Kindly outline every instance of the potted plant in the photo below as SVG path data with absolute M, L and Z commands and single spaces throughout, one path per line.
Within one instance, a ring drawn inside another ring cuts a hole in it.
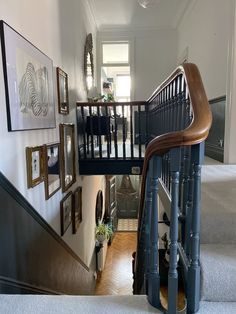
M 103 243 L 104 241 L 108 241 L 112 235 L 113 234 L 113 230 L 112 229 L 108 224 L 100 223 L 96 226 L 95 233 L 96 240 L 100 243 Z

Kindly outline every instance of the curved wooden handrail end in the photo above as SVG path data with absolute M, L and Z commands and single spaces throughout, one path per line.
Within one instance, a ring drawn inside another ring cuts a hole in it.
M 155 155 L 161 156 L 168 152 L 172 148 L 184 146 L 189 146 L 203 142 L 207 138 L 212 121 L 212 115 L 208 101 L 199 71 L 196 65 L 191 63 L 186 63 L 177 68 L 167 79 L 166 81 L 161 84 L 147 101 L 149 103 L 178 75 L 182 73 L 184 75 L 188 89 L 190 101 L 192 106 L 193 118 L 191 124 L 184 130 L 176 132 L 167 133 L 156 137 L 149 143 L 146 149 L 142 175 L 141 193 L 139 211 L 139 215 L 143 215 L 143 210 L 145 191 L 145 185 L 149 160 Z M 140 229 L 141 218 L 139 220 L 139 224 L 138 228 Z

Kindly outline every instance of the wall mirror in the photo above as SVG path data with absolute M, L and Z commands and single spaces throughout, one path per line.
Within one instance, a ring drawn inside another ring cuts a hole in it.
M 85 83 L 87 91 L 88 92 L 94 85 L 94 70 L 93 51 L 93 46 L 92 35 L 91 33 L 87 35 L 86 40 L 84 51 L 84 71 Z
M 103 210 L 103 195 L 102 190 L 99 190 L 97 194 L 96 203 L 95 214 L 96 212 L 96 224 L 97 224 L 102 220 Z
M 62 191 L 64 192 L 76 181 L 75 160 L 75 141 L 74 124 L 60 124 L 60 132 L 61 154 L 61 173 Z
M 59 190 L 61 186 L 60 175 L 60 144 L 58 143 L 54 143 L 52 144 L 44 145 L 44 158 L 45 180 L 45 198 L 48 199 Z

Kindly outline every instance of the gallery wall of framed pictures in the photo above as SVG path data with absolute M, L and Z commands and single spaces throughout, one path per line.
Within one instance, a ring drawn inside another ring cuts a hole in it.
M 56 114 L 61 115 L 60 122 L 64 116 L 69 114 L 69 105 L 68 74 L 60 67 L 56 67 L 55 73 L 53 70 L 53 61 L 33 44 L 4 21 L 0 20 L 0 35 L 2 55 L 3 72 L 6 98 L 7 128 L 8 132 L 19 131 L 28 131 L 40 129 L 48 129 L 59 128 L 58 141 L 51 143 L 41 143 L 35 146 L 28 146 L 25 148 L 26 160 L 26 166 L 27 188 L 32 189 L 44 182 L 45 200 L 49 200 L 54 195 L 61 189 L 62 193 L 69 192 L 60 200 L 61 235 L 63 235 L 72 223 L 72 232 L 75 234 L 82 220 L 82 187 L 76 187 L 74 191 L 67 192 L 76 181 L 75 148 L 75 125 L 72 123 L 62 123 L 56 126 Z M 53 91 L 55 85 L 57 90 Z M 54 102 L 57 97 L 57 104 Z

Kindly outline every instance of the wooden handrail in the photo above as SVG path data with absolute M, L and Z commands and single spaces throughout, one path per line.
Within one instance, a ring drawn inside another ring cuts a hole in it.
M 155 91 L 147 101 L 147 105 L 171 82 L 181 73 L 184 75 L 188 90 L 193 113 L 193 118 L 191 124 L 185 129 L 181 131 L 167 133 L 156 137 L 149 143 L 146 149 L 142 174 L 141 194 L 139 208 L 139 215 L 142 215 L 145 193 L 145 185 L 149 161 L 153 155 L 157 155 L 161 156 L 166 153 L 171 149 L 176 147 L 194 145 L 202 142 L 207 138 L 212 121 L 212 116 L 209 105 L 199 71 L 196 65 L 191 63 L 186 63 L 176 69 Z M 140 227 L 141 219 L 139 219 L 139 231 Z

